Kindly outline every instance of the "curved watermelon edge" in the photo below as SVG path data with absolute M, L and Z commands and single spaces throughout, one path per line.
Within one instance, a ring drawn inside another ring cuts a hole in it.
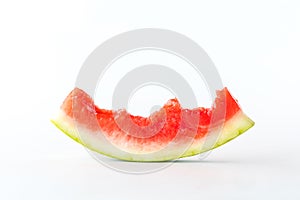
M 181 158 L 186 157 L 188 157 L 196 155 L 212 150 L 221 146 L 236 138 L 244 133 L 248 130 L 255 125 L 255 122 L 252 120 L 245 114 L 241 111 L 237 113 L 231 118 L 231 119 L 224 123 L 222 130 L 221 129 L 222 132 L 212 146 L 208 146 L 208 148 L 202 147 L 198 144 L 192 144 L 190 148 L 181 156 Z M 215 136 L 211 137 L 215 140 Z M 237 122 L 236 119 L 240 119 Z M 202 142 L 204 141 L 200 141 L 200 143 Z
M 53 119 L 49 120 L 61 131 L 66 135 L 72 139 L 80 144 L 85 145 L 83 144 L 82 144 L 79 138 L 74 136 L 78 134 L 73 133 L 73 134 L 71 133 L 75 131 L 73 130 L 67 131 L 66 129 L 62 128 L 61 124 L 60 126 L 58 122 L 55 122 L 57 121 Z
M 69 137 L 80 144 L 91 150 L 113 158 L 129 161 L 144 162 L 148 162 L 167 161 L 174 160 L 179 158 L 188 157 L 200 154 L 216 148 L 223 145 L 237 137 L 249 129 L 254 126 L 255 123 L 246 115 L 241 111 L 235 114 L 232 118 L 225 122 L 223 127 L 222 132 L 219 137 L 213 145 L 206 147 L 201 146 L 205 140 L 201 139 L 191 144 L 189 148 L 179 157 L 170 155 L 171 156 L 165 156 L 149 158 L 138 157 L 138 159 L 131 156 L 127 154 L 128 157 L 121 157 L 115 156 L 99 150 L 100 149 L 95 149 L 81 141 L 76 129 L 74 126 L 74 122 L 67 123 L 68 120 L 59 119 L 65 115 L 61 110 L 60 113 L 56 120 L 52 119 L 51 118 L 51 122 L 59 129 Z M 211 133 L 213 139 L 216 140 L 214 133 Z M 70 121 L 70 119 L 73 121 L 72 119 L 68 117 Z
M 119 159 L 121 158 L 119 158 L 114 156 L 98 150 L 96 149 L 94 149 L 88 146 L 83 142 L 82 142 L 78 136 L 78 135 L 74 127 L 66 128 L 62 128 L 67 126 L 59 125 L 62 124 L 58 122 L 59 120 L 50 119 L 51 124 L 52 123 L 60 130 L 66 135 L 78 143 L 87 148 L 93 151 L 104 155 L 112 158 Z M 73 126 L 75 125 L 70 125 Z

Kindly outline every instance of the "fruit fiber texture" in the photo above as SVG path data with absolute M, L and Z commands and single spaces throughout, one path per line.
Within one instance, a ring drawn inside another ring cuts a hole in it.
M 178 159 L 178 158 L 191 156 L 205 152 L 220 146 L 235 138 L 253 126 L 254 122 L 243 112 L 237 102 L 229 92 L 227 88 L 217 91 L 217 95 L 212 108 L 201 108 L 188 109 L 182 108 L 177 99 L 170 99 L 160 110 L 153 113 L 148 117 L 134 116 L 129 113 L 124 109 L 118 110 L 108 110 L 98 108 L 91 97 L 81 89 L 75 88 L 66 98 L 63 103 L 57 116 L 51 121 L 62 131 L 67 135 L 79 143 L 92 150 L 105 155 L 122 160 L 137 161 L 162 161 Z

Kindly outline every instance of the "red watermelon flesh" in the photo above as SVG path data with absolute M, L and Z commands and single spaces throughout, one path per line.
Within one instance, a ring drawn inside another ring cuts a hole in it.
M 75 88 L 66 98 L 61 107 L 60 112 L 57 117 L 52 122 L 65 133 L 76 141 L 90 149 L 108 156 L 123 160 L 140 161 L 158 161 L 171 160 L 183 157 L 192 156 L 215 148 L 233 139 L 253 126 L 254 122 L 244 114 L 237 102 L 231 95 L 227 88 L 217 92 L 217 96 L 212 107 L 213 108 L 204 108 L 186 109 L 181 107 L 177 99 L 170 99 L 160 110 L 153 113 L 148 117 L 134 116 L 130 114 L 124 109 L 115 111 L 98 108 L 91 97 L 81 89 Z

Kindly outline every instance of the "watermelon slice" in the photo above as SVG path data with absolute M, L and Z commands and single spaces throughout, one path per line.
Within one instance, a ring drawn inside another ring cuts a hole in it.
M 61 107 L 59 114 L 51 121 L 62 131 L 77 142 L 94 151 L 118 159 L 132 161 L 162 161 L 178 159 L 178 158 L 191 156 L 205 152 L 220 146 L 235 138 L 253 126 L 254 122 L 244 114 L 237 102 L 231 95 L 227 88 L 217 92 L 217 96 L 212 107 L 213 108 L 204 108 L 186 109 L 181 107 L 177 99 L 170 99 L 160 110 L 153 113 L 148 117 L 134 116 L 128 113 L 125 109 L 113 111 L 98 108 L 91 97 L 81 89 L 75 88 L 66 98 Z

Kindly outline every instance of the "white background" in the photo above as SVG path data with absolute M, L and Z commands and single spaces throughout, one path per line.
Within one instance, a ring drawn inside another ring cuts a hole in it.
M 300 4 L 298 0 L 266 1 L 232 1 L 136 1 L 44 1 L 0 1 L 0 88 L 1 94 L 0 107 L 1 138 L 0 151 L 0 199 L 168 199 L 300 199 L 300 156 L 300 139 L 298 126 L 300 97 L 299 93 L 300 41 Z M 238 99 L 244 110 L 256 123 L 255 127 L 237 139 L 217 149 L 204 162 L 179 162 L 164 170 L 153 174 L 141 175 L 131 175 L 119 173 L 104 167 L 91 158 L 84 149 L 57 130 L 49 121 L 67 94 L 74 86 L 76 76 L 83 62 L 92 50 L 108 38 L 125 31 L 148 27 L 165 28 L 179 32 L 191 38 L 204 48 L 216 65 L 224 83 Z

